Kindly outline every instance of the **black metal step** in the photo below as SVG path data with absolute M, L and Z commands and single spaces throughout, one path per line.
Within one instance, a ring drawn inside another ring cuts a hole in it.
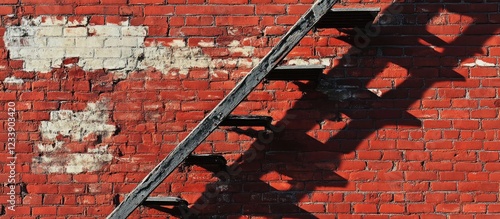
M 321 28 L 353 28 L 358 27 L 363 28 L 368 24 L 372 24 L 375 18 L 380 11 L 380 8 L 334 8 L 325 14 L 314 27 Z
M 185 159 L 184 163 L 186 166 L 195 165 L 199 165 L 201 166 L 209 164 L 223 165 L 227 165 L 227 161 L 222 155 L 214 154 L 207 154 L 193 155 L 194 154 L 190 155 Z
M 326 66 L 322 65 L 294 65 L 290 66 L 281 66 L 277 67 L 270 72 L 265 78 L 267 80 L 317 80 L 322 73 Z
M 229 115 L 227 118 L 220 123 L 220 126 L 260 126 L 269 128 L 271 126 L 272 118 L 273 117 L 267 116 L 255 116 L 251 115 L 247 116 L 241 116 Z
M 141 203 L 143 204 L 141 205 L 152 206 L 161 206 L 165 205 L 172 206 L 187 206 L 188 204 L 189 203 L 185 200 L 181 198 L 177 197 L 149 197 Z

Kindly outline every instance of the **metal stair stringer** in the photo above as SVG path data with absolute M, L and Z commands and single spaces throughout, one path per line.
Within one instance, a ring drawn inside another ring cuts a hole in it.
M 156 188 L 193 152 L 195 148 L 211 134 L 219 125 L 237 106 L 264 78 L 299 42 L 312 28 L 333 6 L 339 0 L 317 0 L 301 17 L 295 24 L 281 39 L 278 43 L 235 87 L 189 134 L 186 138 L 182 141 L 170 152 L 168 156 L 161 161 L 113 211 L 108 215 L 107 219 L 122 219 L 126 218 L 140 205 L 144 202 L 153 191 Z

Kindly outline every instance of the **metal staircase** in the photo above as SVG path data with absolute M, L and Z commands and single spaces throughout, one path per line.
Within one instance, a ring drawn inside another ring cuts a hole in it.
M 259 126 L 270 128 L 272 120 L 270 116 L 243 116 L 230 114 L 251 92 L 262 80 L 316 80 L 326 67 L 321 65 L 299 66 L 277 66 L 282 60 L 313 27 L 322 28 L 350 28 L 362 26 L 372 21 L 380 9 L 331 9 L 338 0 L 318 0 L 312 6 L 281 39 L 278 43 L 235 87 L 190 133 L 166 158 L 161 161 L 113 211 L 107 218 L 112 219 L 126 219 L 139 205 L 152 206 L 167 205 L 176 207 L 183 211 L 187 211 L 187 201 L 177 197 L 148 197 L 180 164 L 189 165 L 227 165 L 224 157 L 216 154 L 196 155 L 192 154 L 196 147 L 201 143 L 219 126 Z

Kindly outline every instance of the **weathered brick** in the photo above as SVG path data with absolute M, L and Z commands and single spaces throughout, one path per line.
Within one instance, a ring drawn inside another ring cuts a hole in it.
M 290 65 L 326 64 L 325 77 L 333 78 L 332 89 L 370 89 L 369 95 L 340 102 L 331 101 L 316 89 L 318 82 L 298 81 L 264 81 L 231 114 L 246 115 L 271 115 L 277 128 L 273 134 L 262 136 L 261 127 L 222 127 L 207 138 L 195 153 L 223 153 L 231 167 L 241 168 L 242 173 L 233 175 L 227 185 L 218 185 L 217 178 L 201 167 L 193 166 L 173 173 L 156 191 L 162 194 L 173 192 L 192 203 L 204 203 L 204 197 L 215 187 L 222 190 L 216 207 L 213 203 L 200 210 L 205 214 L 230 218 L 245 217 L 262 217 L 377 218 L 411 219 L 422 218 L 495 218 L 500 211 L 496 205 L 498 188 L 498 135 L 498 64 L 499 48 L 497 3 L 476 1 L 435 3 L 348 1 L 334 7 L 383 7 L 376 28 L 350 29 L 318 28 L 309 33 L 282 62 Z M 0 100 L 16 102 L 17 157 L 22 165 L 17 167 L 19 177 L 28 184 L 22 206 L 17 206 L 15 214 L 4 206 L 0 211 L 16 217 L 104 217 L 114 208 L 113 200 L 121 201 L 150 170 L 183 139 L 283 36 L 314 1 L 308 0 L 256 0 L 246 1 L 208 0 L 76 0 L 24 0 L 20 11 L 14 10 L 18 0 L 6 0 L 0 3 L 0 15 L 15 14 L 22 19 L 6 19 L 0 30 L 0 76 L 3 86 Z M 159 212 L 144 208 L 141 217 L 155 217 Z M 368 35 L 369 46 L 357 42 L 363 34 Z M 3 126 L 7 126 L 9 113 L 1 116 Z M 264 146 L 262 137 L 269 137 L 272 141 Z M 13 85 L 12 78 L 23 79 Z M 89 164 L 75 165 L 78 160 Z

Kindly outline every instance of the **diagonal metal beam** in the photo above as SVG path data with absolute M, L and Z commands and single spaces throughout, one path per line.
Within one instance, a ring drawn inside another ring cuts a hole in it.
M 151 192 L 161 184 L 167 176 L 171 174 L 182 161 L 190 155 L 192 151 L 214 131 L 218 127 L 222 120 L 228 116 L 236 107 L 264 78 L 299 42 L 323 16 L 330 10 L 337 0 L 318 0 L 312 6 L 281 39 L 278 43 L 235 87 L 196 127 L 191 132 L 166 158 L 162 160 L 114 210 L 106 219 L 122 219 L 126 218 L 149 196 Z

